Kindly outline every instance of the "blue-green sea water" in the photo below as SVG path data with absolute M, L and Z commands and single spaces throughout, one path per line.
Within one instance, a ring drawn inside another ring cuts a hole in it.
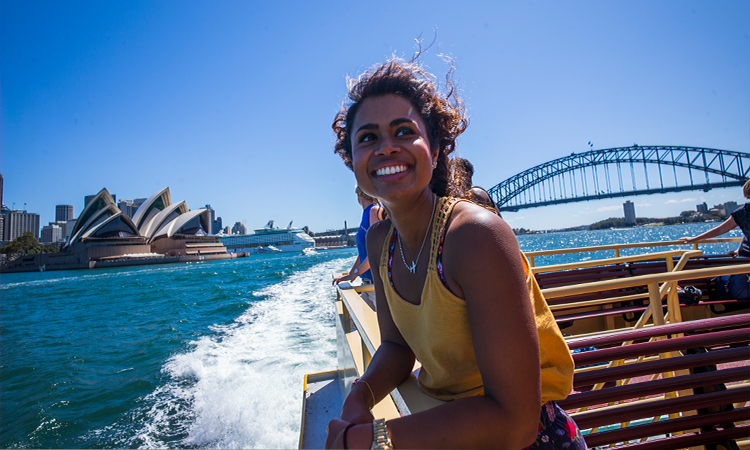
M 299 434 L 303 374 L 333 369 L 337 365 L 331 272 L 347 270 L 356 258 L 356 248 L 305 254 L 258 255 L 234 260 L 121 268 L 0 275 L 0 448 L 296 448 Z M 520 247 L 526 251 L 627 242 L 658 241 L 699 234 L 717 224 L 689 225 L 519 236 Z M 571 255 L 537 260 L 537 265 L 611 256 L 606 254 Z M 726 253 L 737 244 L 722 244 L 702 247 L 706 253 Z M 740 236 L 738 230 L 727 236 Z

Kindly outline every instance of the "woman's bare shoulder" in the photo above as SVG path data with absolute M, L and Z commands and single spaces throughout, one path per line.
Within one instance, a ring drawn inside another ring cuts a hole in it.
M 367 235 L 367 240 L 369 246 L 371 242 L 372 243 L 382 243 L 383 242 L 391 227 L 391 219 L 384 219 L 386 220 L 379 221 L 372 224 L 368 230 Z
M 499 216 L 496 213 L 474 203 L 466 201 L 463 201 L 456 204 L 448 224 L 448 232 L 458 237 L 465 235 L 469 237 L 476 233 L 483 235 L 490 234 L 495 234 L 506 237 L 512 236 L 515 241 L 515 236 L 509 225 Z

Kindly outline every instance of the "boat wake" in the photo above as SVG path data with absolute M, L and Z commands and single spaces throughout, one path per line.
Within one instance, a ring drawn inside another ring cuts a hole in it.
M 255 297 L 263 299 L 249 305 L 248 309 L 231 324 L 213 326 L 210 334 L 189 342 L 189 350 L 171 357 L 161 369 L 165 381 L 143 400 L 139 411 L 132 411 L 128 422 L 140 429 L 129 431 L 129 439 L 112 444 L 133 448 L 297 448 L 300 423 L 303 374 L 328 370 L 336 365 L 336 352 L 333 302 L 336 296 L 330 286 L 331 272 L 342 269 L 352 262 L 349 257 L 317 264 L 306 270 L 293 274 L 281 282 L 254 292 Z M 100 430 L 108 434 L 120 434 L 113 430 Z

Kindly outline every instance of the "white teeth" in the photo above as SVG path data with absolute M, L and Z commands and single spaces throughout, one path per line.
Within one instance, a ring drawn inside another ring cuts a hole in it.
M 376 171 L 376 175 L 380 176 L 389 175 L 402 172 L 406 170 L 406 166 L 402 165 L 397 165 L 399 166 L 390 166 L 379 169 Z

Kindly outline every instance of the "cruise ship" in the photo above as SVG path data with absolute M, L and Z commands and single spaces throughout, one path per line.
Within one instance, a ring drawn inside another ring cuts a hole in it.
M 302 252 L 315 246 L 314 240 L 300 228 L 292 228 L 292 221 L 287 228 L 282 228 L 274 227 L 274 221 L 270 220 L 263 228 L 255 229 L 253 234 L 237 235 L 230 235 L 218 236 L 221 242 L 226 248 L 229 253 L 241 253 L 245 252 L 250 254 L 284 252 Z

